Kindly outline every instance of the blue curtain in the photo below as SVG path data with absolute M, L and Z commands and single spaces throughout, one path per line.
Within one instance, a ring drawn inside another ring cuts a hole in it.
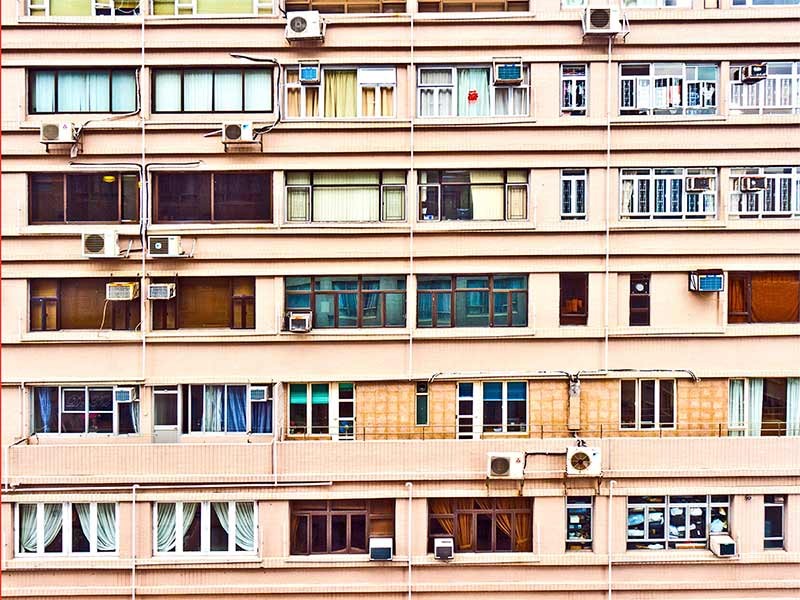
M 58 112 L 108 112 L 110 108 L 109 73 L 101 71 L 59 71 L 57 83 L 58 93 Z
M 34 112 L 38 112 L 51 113 L 56 112 L 55 101 L 55 73 L 52 71 L 43 71 L 34 73 L 34 80 L 32 92 L 33 96 L 33 108 Z
M 246 386 L 228 386 L 227 389 L 227 432 L 242 432 L 246 431 Z
M 266 401 L 264 402 L 253 402 L 251 405 L 251 433 L 272 433 L 272 401 Z
M 34 433 L 58 433 L 57 416 L 58 388 L 44 387 L 35 388 L 34 423 Z

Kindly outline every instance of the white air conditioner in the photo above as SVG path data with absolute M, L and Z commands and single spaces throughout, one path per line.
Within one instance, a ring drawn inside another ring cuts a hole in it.
M 766 63 L 757 63 L 740 67 L 734 70 L 732 75 L 732 79 L 735 83 L 748 84 L 753 84 L 758 82 L 767 78 L 767 67 Z
M 736 542 L 731 536 L 724 534 L 711 534 L 709 537 L 709 548 L 717 557 L 735 557 L 737 554 Z
M 437 560 L 452 560 L 454 557 L 454 539 L 451 537 L 445 537 L 441 538 L 434 538 L 434 558 Z
M 127 386 L 123 387 L 114 387 L 114 398 L 115 402 L 124 403 L 135 401 L 137 397 L 138 388 L 131 386 Z
M 720 270 L 709 270 L 707 271 L 697 271 L 689 273 L 689 291 L 696 292 L 720 292 L 724 291 L 724 273 Z
M 148 236 L 148 255 L 155 258 L 160 257 L 179 257 L 183 255 L 181 247 L 181 236 L 170 235 L 168 236 Z
M 297 11 L 295 12 L 286 12 L 287 22 L 285 32 L 285 36 L 288 41 L 324 40 L 324 24 L 318 11 Z
M 130 301 L 139 296 L 139 282 L 113 282 L 106 284 L 106 301 Z
M 70 122 L 47 122 L 40 125 L 40 142 L 45 144 L 54 143 L 73 143 L 77 141 L 76 130 L 75 125 Z
M 119 257 L 118 236 L 117 232 L 111 231 L 106 232 L 88 233 L 82 233 L 82 253 L 85 258 L 115 258 Z
M 300 84 L 318 84 L 320 81 L 320 64 L 318 60 L 299 60 L 298 77 Z
M 147 296 L 148 300 L 169 300 L 176 297 L 176 283 L 152 283 L 148 285 L 147 292 Z
M 259 141 L 255 136 L 252 122 L 227 122 L 222 124 L 222 139 L 223 143 L 256 143 Z
M 522 82 L 524 73 L 522 59 L 518 57 L 513 58 L 495 58 L 493 61 L 494 82 L 500 84 L 518 84 Z
M 754 192 L 766 190 L 766 178 L 762 176 L 747 176 L 739 178 L 739 190 L 743 192 Z
M 369 540 L 369 559 L 373 561 L 391 561 L 393 557 L 393 540 L 389 537 L 371 537 Z
M 505 453 L 488 453 L 487 468 L 487 477 L 491 479 L 523 479 L 524 475 L 524 453 L 520 452 L 507 452 Z
M 692 192 L 713 191 L 715 177 L 704 177 L 686 177 L 686 192 Z
M 622 32 L 622 26 L 619 7 L 605 7 L 601 8 L 587 7 L 584 11 L 582 22 L 584 34 L 598 34 L 613 35 Z
M 585 476 L 597 476 L 601 475 L 601 449 L 593 447 L 567 447 L 566 464 L 566 475 Z
M 289 311 L 287 314 L 287 327 L 289 331 L 298 333 L 309 332 L 312 328 L 312 322 L 313 314 L 309 311 L 305 311 L 301 312 L 297 311 Z
M 267 400 L 270 396 L 270 391 L 268 386 L 250 386 L 249 391 L 249 397 L 251 402 L 256 401 L 262 401 Z

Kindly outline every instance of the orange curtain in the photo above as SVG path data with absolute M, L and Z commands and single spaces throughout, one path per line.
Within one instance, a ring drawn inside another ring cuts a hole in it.
M 430 499 L 430 509 L 433 514 L 440 515 L 453 515 L 453 508 L 451 500 L 447 499 Z M 436 518 L 442 528 L 449 536 L 453 536 L 453 518 Z
M 797 272 L 772 272 L 770 273 L 752 273 L 751 278 L 751 301 L 752 321 L 777 323 L 788 322 L 798 322 L 800 315 L 800 283 Z
M 746 277 L 738 274 L 729 274 L 729 281 L 728 306 L 728 323 L 738 323 L 747 322 L 746 281 Z
M 532 551 L 532 512 L 515 513 L 515 530 L 514 551 L 519 552 L 528 552 Z

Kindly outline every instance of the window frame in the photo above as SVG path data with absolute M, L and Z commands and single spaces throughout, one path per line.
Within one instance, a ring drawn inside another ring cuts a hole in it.
M 529 395 L 528 382 L 524 380 L 503 380 L 501 381 L 490 381 L 474 382 L 472 401 L 478 403 L 480 414 L 480 432 L 482 436 L 488 434 L 529 434 L 529 423 L 530 419 L 529 412 Z M 524 407 L 524 423 L 511 423 L 509 412 L 509 402 L 522 402 L 518 399 L 509 399 L 508 388 L 510 383 L 517 384 L 522 384 L 525 392 Z M 501 402 L 501 425 L 493 424 L 486 424 L 486 402 Z M 487 399 L 485 388 L 487 384 L 494 384 L 501 383 L 501 399 Z M 476 398 L 474 394 L 479 382 L 480 386 L 480 397 Z M 457 401 L 461 399 L 459 395 Z M 466 383 L 462 381 L 457 383 Z
M 626 537 L 626 547 L 628 551 L 648 550 L 675 550 L 703 548 L 707 548 L 710 537 L 716 533 L 730 533 L 731 524 L 730 505 L 730 495 L 710 495 L 698 494 L 706 499 L 702 502 L 688 501 L 689 502 L 678 501 L 679 498 L 691 498 L 693 495 L 649 496 L 627 496 L 626 522 L 628 525 Z M 671 514 L 673 508 L 684 510 L 685 519 L 689 519 L 691 509 L 701 508 L 705 513 L 705 537 L 690 537 L 691 527 L 684 526 L 685 536 L 681 538 L 673 538 L 671 530 L 671 518 L 678 516 Z M 634 540 L 630 535 L 630 517 L 633 511 L 642 511 L 644 528 L 642 537 L 634 536 Z M 663 515 L 663 536 L 650 536 L 649 523 L 657 522 L 649 517 L 651 509 Z M 724 528 L 721 532 L 711 532 L 711 526 L 715 509 L 718 514 L 722 510 L 726 519 L 723 524 Z M 653 548 L 638 548 L 648 542 L 660 547 Z M 632 502 L 631 499 L 643 499 L 638 502 Z M 724 501 L 719 499 L 723 497 L 728 499 Z M 653 500 L 648 502 L 648 498 Z
M 562 115 L 577 116 L 588 116 L 589 84 L 589 67 L 588 63 L 561 63 L 559 68 L 560 76 L 560 110 Z M 580 82 L 583 82 L 583 105 L 579 104 L 577 100 L 578 96 L 577 90 Z M 565 74 L 565 70 L 571 68 L 583 68 L 583 74 Z M 564 101 L 568 97 L 567 90 L 568 83 L 570 87 L 569 97 L 571 100 L 570 104 Z
M 566 511 L 565 548 L 566 552 L 577 551 L 593 551 L 594 505 L 594 496 L 568 496 L 565 499 Z M 577 534 L 584 533 L 588 528 L 588 537 L 571 537 L 571 530 Z M 582 521 L 581 517 L 582 515 L 586 515 Z M 573 521 L 573 517 L 578 520 Z
M 136 219 L 123 219 L 124 201 L 123 177 L 128 176 L 136 177 L 138 192 L 140 181 L 138 173 L 131 171 L 117 171 L 106 173 L 91 173 L 87 175 L 115 176 L 117 188 L 117 209 L 118 219 L 110 221 L 105 220 L 81 221 L 68 219 L 70 198 L 69 193 L 69 179 L 80 175 L 76 173 L 61 173 L 41 172 L 27 173 L 28 225 L 65 224 L 88 224 L 92 225 L 109 224 L 132 224 L 139 223 L 140 203 L 138 193 L 135 201 Z M 43 176 L 56 177 L 61 177 L 63 221 L 33 220 L 34 194 L 34 178 Z
M 629 326 L 635 327 L 644 326 L 646 327 L 651 325 L 651 296 L 650 292 L 651 282 L 651 273 L 631 273 L 629 276 Z M 642 293 L 635 289 L 636 284 L 643 284 L 645 289 Z M 639 318 L 634 318 L 636 314 Z
M 181 313 L 179 301 L 182 279 L 186 288 L 186 279 L 198 280 L 217 279 L 228 279 L 228 294 L 227 298 L 230 303 L 230 309 L 228 325 L 225 329 L 229 329 L 238 331 L 255 330 L 257 317 L 256 290 L 256 277 L 227 276 L 217 277 L 200 277 L 190 276 L 186 277 L 164 278 L 158 277 L 153 279 L 151 283 L 175 283 L 175 296 L 167 300 L 160 300 L 156 301 L 158 308 L 151 306 L 151 326 L 153 331 L 174 331 L 182 329 L 202 331 L 208 329 L 214 330 L 220 328 L 204 326 L 183 327 L 181 323 Z M 235 294 L 234 291 L 238 280 L 253 280 L 253 294 Z M 174 327 L 169 327 L 170 313 L 174 314 Z M 252 309 L 252 325 L 248 326 L 247 316 Z M 237 310 L 238 308 L 241 326 L 237 327 Z
M 325 508 L 297 508 L 302 501 L 290 501 L 290 518 L 291 528 L 294 533 L 290 534 L 289 544 L 290 548 L 290 556 L 334 555 L 343 554 L 369 555 L 369 540 L 374 537 L 389 537 L 394 541 L 394 534 L 396 511 L 393 503 L 389 513 L 379 511 L 379 502 L 392 503 L 393 499 L 387 499 L 327 500 L 319 501 L 325 503 Z M 324 552 L 314 551 L 313 547 L 311 522 L 314 516 L 325 518 L 326 547 Z M 333 529 L 332 524 L 334 516 L 345 517 L 346 521 L 345 545 L 343 550 L 333 551 Z M 365 541 L 365 547 L 363 551 L 353 546 L 352 531 L 352 517 L 364 517 Z M 306 519 L 306 552 L 299 551 L 297 540 L 293 539 L 297 532 L 294 524 L 296 519 Z M 392 535 L 386 536 L 378 536 L 372 535 L 372 521 L 391 519 L 392 525 Z M 348 508 L 347 503 L 364 501 L 364 508 L 353 507 Z
M 152 544 L 153 557 L 162 558 L 177 556 L 201 556 L 206 557 L 231 556 L 259 556 L 260 536 L 258 513 L 259 509 L 259 502 L 250 500 L 216 500 L 208 501 L 199 500 L 195 501 L 184 501 L 168 502 L 156 501 L 152 502 Z M 227 532 L 229 549 L 227 551 L 211 550 L 211 503 L 228 503 L 229 527 L 234 533 Z M 164 551 L 158 549 L 158 504 L 175 504 L 175 526 L 176 538 L 174 550 Z M 236 550 L 236 506 L 238 504 L 253 504 L 253 538 L 254 546 L 253 550 Z M 198 509 L 200 513 L 200 551 L 183 550 L 184 535 L 178 535 L 183 530 L 184 504 L 199 504 Z
M 419 175 L 417 186 L 417 223 L 435 222 L 518 223 L 524 223 L 529 221 L 531 196 L 530 191 L 530 169 L 497 169 L 502 172 L 503 182 L 472 182 L 468 183 L 456 182 L 443 182 L 443 173 L 449 173 L 466 172 L 470 174 L 475 171 L 482 172 L 495 171 L 495 169 L 445 169 L 441 170 L 425 169 L 425 173 L 436 173 L 436 182 L 430 183 L 419 183 Z M 473 187 L 495 187 L 503 185 L 503 219 L 460 219 L 444 218 L 442 187 L 467 187 L 471 196 Z M 512 198 L 510 191 L 513 189 L 524 189 L 525 197 L 523 207 L 525 215 L 520 218 L 513 217 L 511 208 Z M 423 211 L 424 204 L 428 204 L 427 194 L 428 188 L 436 190 L 436 216 Z M 520 172 L 525 173 L 525 182 L 509 181 L 509 172 Z
M 109 558 L 114 559 L 119 558 L 120 548 L 120 514 L 118 502 L 108 502 L 55 501 L 51 502 L 20 502 L 14 504 L 14 538 L 13 542 L 14 558 L 22 559 L 31 558 L 40 559 L 44 558 L 75 557 Z M 97 546 L 97 510 L 98 504 L 109 504 L 114 506 L 115 522 L 115 551 L 98 551 Z M 62 509 L 61 518 L 61 530 L 62 550 L 58 552 L 46 552 L 44 544 L 44 504 L 60 504 Z M 72 512 L 75 504 L 88 504 L 90 509 L 89 517 L 90 531 L 89 542 L 91 550 L 83 552 L 72 550 Z M 29 505 L 36 506 L 37 552 L 23 551 L 20 544 L 20 509 L 21 505 Z
M 31 435 L 42 436 L 94 436 L 98 435 L 107 436 L 132 436 L 141 435 L 141 387 L 134 385 L 104 384 L 93 385 L 89 384 L 49 385 L 36 384 L 27 389 L 30 400 L 30 427 Z M 56 389 L 58 406 L 55 418 L 58 427 L 58 431 L 47 432 L 43 431 L 36 431 L 36 393 L 38 389 Z M 112 410 L 89 410 L 89 395 L 92 390 L 102 392 L 111 391 Z M 63 431 L 61 416 L 65 414 L 84 414 L 84 432 L 67 432 Z M 138 423 L 134 425 L 134 432 L 120 432 L 120 412 L 122 404 L 131 405 L 129 410 L 136 413 Z M 83 389 L 84 399 L 84 411 L 70 410 L 64 410 L 64 392 L 76 392 Z M 90 414 L 112 414 L 112 431 L 90 431 Z M 136 389 L 136 397 L 127 402 L 117 401 L 116 394 L 118 390 L 132 387 Z M 133 406 L 138 404 L 138 408 Z
M 288 392 L 286 396 L 287 407 L 286 411 L 289 421 L 286 434 L 291 437 L 330 437 L 335 440 L 355 440 L 357 433 L 356 409 L 357 397 L 355 382 L 293 382 L 288 385 Z M 314 413 L 313 390 L 314 386 L 327 386 L 327 416 L 325 425 L 314 424 Z M 292 405 L 300 406 L 292 401 L 292 387 L 305 386 L 305 425 L 293 425 Z M 340 409 L 341 404 L 352 404 L 352 416 L 342 417 Z M 348 386 L 352 392 L 352 398 L 342 397 L 342 391 L 346 390 Z
M 588 202 L 588 169 L 582 168 L 578 169 L 561 169 L 560 174 L 561 189 L 560 204 L 560 216 L 561 220 L 586 220 L 588 216 L 587 206 Z M 565 212 L 565 202 L 567 194 L 566 184 L 568 184 L 569 206 L 570 210 Z M 583 186 L 582 194 L 579 190 L 581 182 Z M 583 205 L 583 211 L 578 210 L 581 204 Z
M 770 274 L 794 274 L 796 279 L 800 282 L 800 271 L 732 271 L 728 273 L 728 292 L 727 325 L 745 325 L 779 323 L 795 323 L 800 322 L 800 311 L 798 311 L 798 320 L 794 321 L 756 321 L 753 314 L 752 281 L 753 275 Z M 745 312 L 733 311 L 731 305 L 731 294 L 733 294 L 734 284 L 737 281 L 743 281 L 745 297 Z M 798 287 L 798 300 L 800 303 L 800 284 Z M 732 321 L 731 317 L 738 319 Z M 741 318 L 745 320 L 737 320 Z
M 517 0 L 500 0 L 504 4 L 504 8 L 490 11 L 484 11 L 479 9 L 485 4 L 492 6 L 498 4 L 498 2 L 475 0 L 467 0 L 457 3 L 459 7 L 466 7 L 468 4 L 472 10 L 461 10 L 453 11 L 448 9 L 453 5 L 446 0 L 424 0 L 419 2 L 420 8 L 418 12 L 423 14 L 454 13 L 466 14 L 491 12 L 500 13 L 507 13 L 530 12 L 530 7 L 529 2 Z M 429 8 L 433 8 L 435 5 L 439 10 L 426 10 Z
M 730 174 L 729 215 L 740 218 L 795 218 L 800 217 L 800 167 L 746 167 L 742 168 L 732 168 Z M 749 176 L 765 177 L 767 189 L 753 192 L 741 192 L 740 187 L 740 178 Z M 788 211 L 781 206 L 782 202 L 780 197 L 785 188 L 789 202 Z M 767 207 L 768 193 L 772 196 L 773 209 Z
M 559 326 L 585 326 L 588 324 L 589 302 L 589 273 L 577 272 L 568 272 L 564 273 L 559 273 Z M 574 298 L 568 296 L 568 291 L 565 284 L 571 280 L 574 285 L 578 285 L 583 292 Z M 574 300 L 583 300 L 583 309 L 577 309 L 573 311 L 566 310 L 566 306 L 568 302 Z
M 41 68 L 28 68 L 26 77 L 27 95 L 27 100 L 26 104 L 29 115 L 58 115 L 81 114 L 112 114 L 116 115 L 133 114 L 139 107 L 141 103 L 141 91 L 138 86 L 139 68 L 113 67 L 63 67 Z M 78 73 L 102 72 L 107 73 L 108 81 L 108 99 L 109 111 L 93 111 L 59 110 L 58 85 L 59 74 L 63 72 Z M 113 73 L 133 74 L 134 96 L 134 106 L 129 110 L 113 110 L 114 101 L 113 94 Z M 37 111 L 34 107 L 35 96 L 34 92 L 36 74 L 50 71 L 54 74 L 53 81 L 53 101 L 54 111 Z
M 246 67 L 213 65 L 209 66 L 192 65 L 191 67 L 184 66 L 164 67 L 151 68 L 150 79 L 151 98 L 150 109 L 153 114 L 227 114 L 232 115 L 245 114 L 249 115 L 275 113 L 275 69 L 270 66 Z M 185 110 L 185 73 L 193 71 L 197 72 L 206 71 L 211 71 L 211 110 Z M 231 73 L 236 72 L 241 73 L 241 109 L 225 110 L 215 110 L 216 96 L 216 77 L 218 73 Z M 263 71 L 269 73 L 270 87 L 269 107 L 265 109 L 253 110 L 245 110 L 247 104 L 245 76 L 247 72 L 258 72 Z M 157 98 L 156 86 L 158 74 L 165 72 L 180 72 L 180 110 L 158 110 L 156 106 Z M 222 15 L 213 15 L 212 18 L 217 18 Z M 193 5 L 196 6 L 196 0 L 192 0 Z
M 690 168 L 675 167 L 653 168 L 620 168 L 619 173 L 619 185 L 620 219 L 629 220 L 694 219 L 713 220 L 718 218 L 719 194 L 719 176 L 718 169 L 714 167 Z M 691 177 L 711 177 L 714 182 L 714 189 L 705 191 L 687 191 L 686 180 Z M 677 181 L 680 191 L 680 210 L 673 210 L 674 190 Z M 659 182 L 663 182 L 663 211 L 657 210 L 659 206 Z M 630 206 L 626 200 L 626 184 L 630 180 Z M 643 183 L 647 193 L 645 210 L 642 206 Z M 713 202 L 713 209 L 708 211 L 705 207 L 709 201 Z M 691 205 L 697 206 L 698 210 L 694 211 L 688 210 Z
M 415 389 L 415 426 L 430 426 L 430 385 L 428 381 L 418 381 L 414 383 Z M 424 419 L 419 418 L 424 415 Z
M 274 384 L 228 383 L 208 383 L 198 384 L 188 383 L 175 386 L 158 386 L 158 390 L 154 394 L 168 394 L 177 393 L 177 426 L 167 425 L 155 425 L 155 417 L 153 420 L 154 430 L 164 431 L 177 429 L 181 435 L 201 436 L 206 435 L 274 435 L 275 431 L 275 399 Z M 224 413 L 224 430 L 205 430 L 205 424 L 201 415 L 201 422 L 202 430 L 192 430 L 192 388 L 199 387 L 204 398 L 206 386 L 224 387 L 222 401 Z M 268 391 L 265 400 L 259 402 L 272 403 L 272 418 L 269 425 L 270 432 L 252 432 L 252 406 L 251 389 L 266 387 Z M 229 431 L 228 406 L 228 387 L 245 387 L 245 431 Z M 175 387 L 175 391 L 168 389 Z
M 785 550 L 786 534 L 786 513 L 787 495 L 783 494 L 769 495 L 764 494 L 764 524 L 763 547 L 764 551 Z M 767 536 L 767 524 L 768 520 L 767 509 L 778 509 L 780 514 L 780 535 Z
M 620 431 L 644 431 L 677 430 L 677 410 L 678 404 L 677 379 L 671 378 L 655 378 L 651 379 L 642 378 L 638 379 L 620 379 L 620 410 L 619 427 Z M 642 421 L 642 405 L 643 399 L 642 386 L 643 382 L 653 382 L 653 408 L 654 422 Z M 633 382 L 635 389 L 634 405 L 635 413 L 635 421 L 631 423 L 623 421 L 623 414 L 624 390 L 625 384 Z M 662 421 L 661 416 L 661 392 L 662 382 L 672 382 L 672 422 Z
M 753 63 L 734 62 L 729 66 L 730 79 L 728 88 L 729 114 L 735 115 L 796 114 L 800 113 L 800 61 L 775 60 L 766 62 L 767 75 L 766 79 L 750 84 L 744 84 L 733 80 L 733 71 Z M 785 91 L 780 88 L 788 82 L 788 104 L 767 104 L 768 85 L 774 86 L 774 95 L 776 99 Z M 773 72 L 788 65 L 792 73 L 779 73 Z M 800 4 L 800 0 L 795 0 L 794 5 Z M 753 104 L 744 103 L 745 99 Z M 783 7 L 792 6 L 784 3 Z
M 727 408 L 728 412 L 727 426 L 728 436 L 755 437 L 783 437 L 796 435 L 800 432 L 796 432 L 794 427 L 785 416 L 783 420 L 763 420 L 765 401 L 768 397 L 767 380 L 779 380 L 783 382 L 784 392 L 784 415 L 788 407 L 788 378 L 779 377 L 767 378 L 734 377 L 729 379 Z M 759 399 L 760 423 L 758 430 L 754 431 L 754 425 L 751 421 L 751 406 L 753 402 L 751 398 L 751 379 L 762 379 L 762 384 L 761 398 Z M 741 421 L 733 422 L 734 413 L 731 409 L 731 394 L 733 382 L 742 382 L 742 405 L 739 410 L 741 414 Z M 772 431 L 777 433 L 768 433 Z
M 719 63 L 693 62 L 670 62 L 666 61 L 646 62 L 634 62 L 619 62 L 618 114 L 623 117 L 628 116 L 651 116 L 658 117 L 704 115 L 720 115 L 720 67 Z M 669 80 L 673 83 L 666 88 L 674 87 L 676 78 L 680 80 L 680 104 L 666 107 L 655 107 L 656 81 Z M 705 83 L 707 89 L 709 83 L 713 83 L 713 103 L 694 106 L 688 104 L 690 93 L 689 87 L 693 85 L 701 86 Z M 692 68 L 698 69 L 712 67 L 717 71 L 714 81 L 689 77 L 686 72 Z M 656 66 L 666 69 L 680 67 L 681 75 L 655 75 Z M 648 75 L 641 74 L 637 75 L 623 74 L 624 67 L 647 67 Z M 642 106 L 639 105 L 638 89 L 646 87 L 648 91 L 646 101 L 642 100 Z M 630 82 L 631 92 L 630 98 L 633 105 L 624 106 L 627 96 L 625 90 L 626 82 Z M 645 81 L 647 82 L 645 87 L 640 84 Z

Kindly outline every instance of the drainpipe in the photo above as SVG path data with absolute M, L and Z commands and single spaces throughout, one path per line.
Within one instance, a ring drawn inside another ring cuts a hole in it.
M 133 484 L 131 489 L 132 493 L 132 514 L 131 519 L 132 523 L 131 540 L 132 547 L 131 568 L 131 600 L 136 600 L 136 571 L 137 545 L 137 538 L 136 495 L 139 484 Z
M 604 261 L 604 332 L 603 355 L 603 370 L 607 371 L 609 367 L 609 339 L 610 309 L 609 305 L 610 297 L 610 219 L 611 185 L 610 179 L 611 173 L 611 81 L 613 36 L 609 36 L 608 42 L 606 86 L 606 158 L 605 181 L 606 185 L 605 196 L 605 227 L 604 244 L 605 248 Z
M 613 591 L 612 588 L 612 531 L 613 533 L 612 520 L 613 490 L 616 483 L 616 480 L 610 480 L 609 483 L 608 509 L 607 526 L 607 533 L 608 549 L 607 547 L 608 561 L 607 569 L 608 577 L 608 582 L 607 596 L 608 600 L 612 600 Z
M 417 204 L 411 202 L 411 197 L 418 198 L 410 192 L 413 190 L 407 190 L 406 198 L 407 214 L 409 229 L 409 279 L 414 280 L 414 229 L 417 216 Z M 410 136 L 409 140 L 410 148 L 409 157 L 410 161 L 409 170 L 409 177 L 414 178 L 415 190 L 417 185 L 415 167 L 415 153 L 414 149 L 415 141 L 416 98 L 407 105 L 412 108 L 413 112 L 410 116 Z M 410 58 L 409 69 L 415 82 L 417 78 L 415 62 L 415 33 L 414 26 L 415 12 L 410 12 Z M 407 323 L 409 332 L 408 347 L 408 362 L 407 366 L 409 379 L 413 378 L 413 344 L 415 323 Z M 416 90 L 416 86 L 410 86 L 409 95 L 412 89 Z
M 408 560 L 407 583 L 408 588 L 407 593 L 408 600 L 411 600 L 412 596 L 412 540 L 413 542 L 412 516 L 413 482 L 406 482 L 405 485 L 408 490 L 408 513 L 407 517 L 408 521 L 407 528 L 407 548 Z

